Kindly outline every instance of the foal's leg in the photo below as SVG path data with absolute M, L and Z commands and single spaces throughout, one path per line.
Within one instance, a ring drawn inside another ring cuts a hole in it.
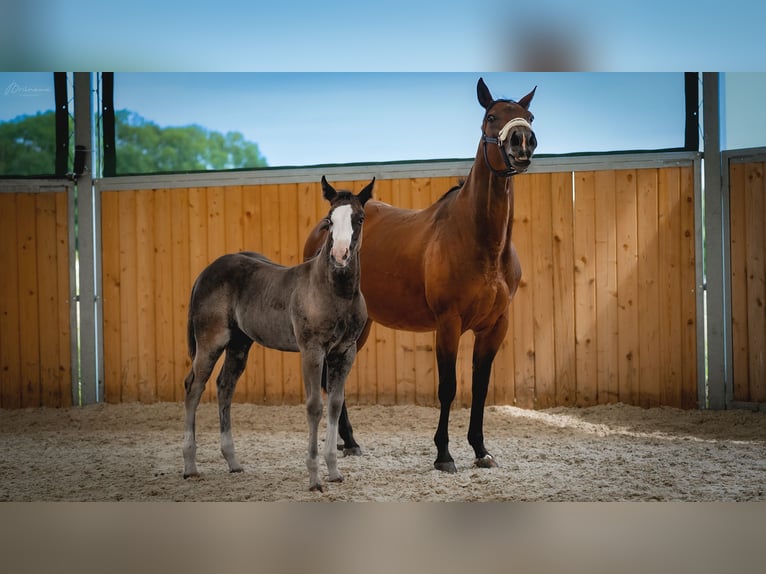
M 306 396 L 306 406 L 309 431 L 308 450 L 306 463 L 309 474 L 309 490 L 322 492 L 324 487 L 318 475 L 318 428 L 323 409 L 322 404 L 321 384 L 322 370 L 325 358 L 323 352 L 319 350 L 301 349 L 302 371 Z
M 324 453 L 325 460 L 328 468 L 330 482 L 340 482 L 344 479 L 337 467 L 337 451 L 338 422 L 344 403 L 344 392 L 346 379 L 352 367 L 356 354 L 356 345 L 352 344 L 344 353 L 338 354 L 334 353 L 327 356 L 328 392 L 328 403 L 327 430 Z
M 217 395 L 219 410 L 221 441 L 221 451 L 229 467 L 230 472 L 241 472 L 242 468 L 236 458 L 231 430 L 231 401 L 238 380 L 245 368 L 249 349 L 253 342 L 241 332 L 234 336 L 227 347 L 225 361 L 217 380 Z
M 484 445 L 483 424 L 484 407 L 488 389 L 492 365 L 494 359 L 507 331 L 508 325 L 507 315 L 502 315 L 491 330 L 477 334 L 474 346 L 473 357 L 472 399 L 468 438 L 469 443 L 474 449 L 476 457 L 475 466 L 483 468 L 490 468 L 498 466 L 494 458 L 486 449 Z
M 349 419 L 345 401 L 342 404 L 338 424 L 338 433 L 343 440 L 343 444 L 338 443 L 337 448 L 343 450 L 344 456 L 361 456 L 362 452 L 361 448 L 354 438 L 353 433 L 353 429 Z M 322 375 L 322 387 L 327 393 L 327 367 L 325 363 Z
M 183 447 L 184 469 L 183 478 L 199 475 L 196 465 L 196 451 L 195 428 L 196 412 L 203 391 L 215 364 L 224 347 L 218 348 L 211 353 L 208 349 L 198 347 L 192 362 L 192 367 L 184 382 L 185 388 L 185 427 Z
M 343 450 L 344 456 L 361 456 L 362 452 L 361 448 L 354 438 L 353 433 L 353 429 L 349 419 L 345 399 L 342 406 L 338 423 L 339 434 L 343 441 Z M 363 347 L 369 335 L 373 321 L 368 320 L 362 332 L 357 340 L 356 347 L 357 351 Z M 327 391 L 327 374 L 326 367 L 323 373 L 322 387 Z
M 448 429 L 450 409 L 456 394 L 456 361 L 459 341 L 461 333 L 460 317 L 446 318 L 438 318 L 436 338 L 437 365 L 439 378 L 438 393 L 440 404 L 440 418 L 434 440 L 437 450 L 437 457 L 433 466 L 438 470 L 453 473 L 457 471 L 454 460 L 448 450 L 449 436 Z

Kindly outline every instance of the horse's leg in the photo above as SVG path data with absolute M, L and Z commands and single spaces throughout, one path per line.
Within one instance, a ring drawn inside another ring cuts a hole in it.
M 483 418 L 485 402 L 488 390 L 490 376 L 493 361 L 506 334 L 508 326 L 508 316 L 504 313 L 490 330 L 476 334 L 473 355 L 472 399 L 468 438 L 469 443 L 474 449 L 476 457 L 475 465 L 482 468 L 490 468 L 498 466 L 494 458 L 486 449 L 484 445 L 483 426 Z
M 328 378 L 328 404 L 327 427 L 324 455 L 329 474 L 329 481 L 334 482 L 340 482 L 344 479 L 337 467 L 337 442 L 339 418 L 344 404 L 344 392 L 346 379 L 352 367 L 356 353 L 356 345 L 352 344 L 344 353 L 340 354 L 335 353 L 328 355 L 326 362 Z
M 438 391 L 438 396 L 440 404 L 440 417 L 434 440 L 437 450 L 437 457 L 434 463 L 434 467 L 439 470 L 455 474 L 457 470 L 448 448 L 449 438 L 448 429 L 450 409 L 456 394 L 456 359 L 461 330 L 459 317 L 438 318 L 436 338 L 437 363 L 439 380 Z
M 309 490 L 322 492 L 324 488 L 318 473 L 318 428 L 323 409 L 322 404 L 321 381 L 323 365 L 325 360 L 324 353 L 318 350 L 302 349 L 301 354 L 302 369 L 306 398 L 307 417 L 309 430 L 308 451 L 306 463 L 309 474 Z
M 245 368 L 248 354 L 252 341 L 241 332 L 233 336 L 226 349 L 225 361 L 217 380 L 217 396 L 219 412 L 221 439 L 221 451 L 229 467 L 230 472 L 242 472 L 242 468 L 236 458 L 231 429 L 231 401 L 238 380 Z
M 353 429 L 349 419 L 345 400 L 344 398 L 338 422 L 338 427 L 340 436 L 343 440 L 343 450 L 344 456 L 361 456 L 362 452 L 361 448 L 354 438 L 353 433 Z M 357 351 L 363 347 L 369 335 L 372 324 L 372 320 L 368 320 L 362 332 L 357 340 L 356 347 Z M 323 372 L 323 380 L 322 385 L 326 392 L 327 389 L 327 374 L 326 369 Z
M 214 366 L 224 347 L 216 349 L 212 353 L 207 349 L 198 347 L 192 363 L 191 369 L 184 382 L 185 388 L 185 427 L 183 447 L 184 469 L 183 478 L 199 475 L 196 465 L 196 449 L 195 426 L 196 412 L 202 393 L 211 374 Z

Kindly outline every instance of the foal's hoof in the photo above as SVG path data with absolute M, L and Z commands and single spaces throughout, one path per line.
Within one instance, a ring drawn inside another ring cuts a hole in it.
M 441 462 L 437 460 L 434 463 L 434 468 L 437 470 L 448 473 L 453 474 L 457 472 L 456 466 L 454 461 L 447 461 Z
M 309 489 L 310 492 L 316 492 L 323 493 L 324 491 L 324 485 L 320 483 L 316 483 L 318 484 L 311 485 Z
M 198 472 L 194 472 L 192 473 L 184 473 L 183 476 L 184 479 L 193 478 L 197 478 L 199 477 L 199 473 Z
M 485 456 L 480 458 L 476 458 L 474 462 L 474 466 L 481 468 L 498 468 L 499 466 L 491 454 L 486 454 Z
M 353 447 L 347 448 L 343 448 L 343 453 L 344 457 L 347 456 L 362 456 L 362 452 L 361 447 L 357 446 Z
M 229 472 L 233 474 L 234 473 L 241 473 L 243 472 L 243 468 L 241 467 L 237 467 L 235 468 L 231 468 Z

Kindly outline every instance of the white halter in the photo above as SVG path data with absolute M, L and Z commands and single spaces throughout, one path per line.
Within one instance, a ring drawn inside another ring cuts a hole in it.
M 498 135 L 498 139 L 504 144 L 511 130 L 515 127 L 525 127 L 531 130 L 531 126 L 525 119 L 521 118 L 514 118 L 506 123 L 500 131 Z

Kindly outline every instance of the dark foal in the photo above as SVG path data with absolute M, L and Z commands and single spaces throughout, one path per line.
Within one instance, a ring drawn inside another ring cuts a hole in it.
M 272 262 L 260 254 L 249 252 L 224 255 L 204 269 L 193 286 L 189 308 L 188 339 L 192 368 L 185 380 L 184 478 L 198 475 L 196 464 L 195 417 L 200 398 L 217 360 L 225 349 L 226 355 L 217 383 L 222 453 L 232 473 L 243 470 L 236 458 L 231 431 L 230 411 L 232 396 L 237 382 L 245 367 L 249 350 L 253 342 L 282 351 L 300 352 L 306 397 L 309 438 L 307 462 L 310 490 L 322 491 L 324 487 L 319 477 L 317 435 L 322 412 L 321 380 L 326 369 L 328 400 L 328 424 L 324 455 L 331 482 L 341 482 L 343 478 L 337 467 L 337 424 L 344 397 L 345 381 L 356 356 L 356 342 L 367 320 L 365 301 L 360 291 L 360 250 L 365 204 L 372 195 L 374 179 L 357 196 L 347 191 L 337 191 L 322 177 L 323 196 L 331 203 L 330 211 L 321 224 L 326 234 L 319 254 L 304 263 L 288 268 Z
M 401 209 L 378 201 L 370 201 L 366 207 L 365 242 L 360 254 L 363 267 L 362 287 L 370 319 L 391 328 L 419 332 L 435 330 L 439 381 L 438 394 L 441 412 L 434 440 L 437 450 L 436 469 L 455 473 L 456 467 L 448 448 L 448 425 L 450 409 L 456 394 L 456 360 L 460 336 L 469 329 L 475 333 L 473 357 L 472 400 L 468 439 L 475 452 L 477 467 L 493 467 L 497 464 L 484 445 L 483 414 L 493 360 L 507 332 L 509 305 L 521 279 L 521 266 L 511 239 L 514 210 L 513 176 L 527 170 L 537 143 L 531 124 L 533 117 L 529 110 L 534 90 L 518 101 L 493 98 L 483 80 L 479 79 L 477 86 L 478 101 L 484 110 L 480 139 L 474 162 L 464 184 L 424 210 Z M 304 256 L 314 254 L 326 237 L 324 230 L 319 226 L 311 232 L 304 248 Z M 344 407 L 340 421 L 340 431 L 346 445 L 356 446 Z M 363 345 L 369 332 L 369 322 L 357 345 Z

